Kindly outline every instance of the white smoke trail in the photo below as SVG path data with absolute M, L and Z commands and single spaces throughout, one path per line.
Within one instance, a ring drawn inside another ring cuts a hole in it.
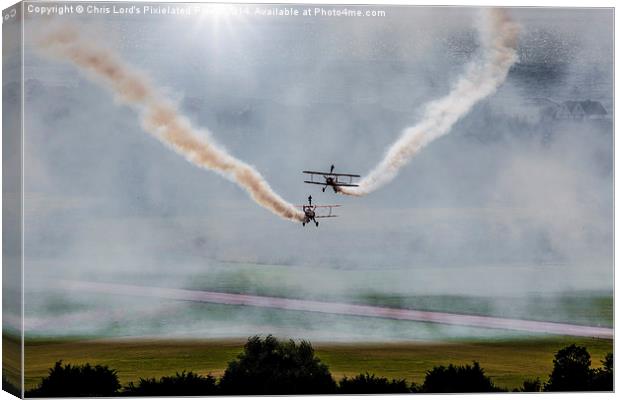
M 400 169 L 405 165 L 423 148 L 434 140 L 448 133 L 454 124 L 462 117 L 467 114 L 476 103 L 495 92 L 498 87 L 504 82 L 510 68 L 516 60 L 516 47 L 518 27 L 501 9 L 487 9 L 485 13 L 485 22 L 481 30 L 482 50 L 482 59 L 468 65 L 465 71 L 448 95 L 443 98 L 433 101 L 427 105 L 421 120 L 417 125 L 407 128 L 400 137 L 388 150 L 383 160 L 359 182 L 359 187 L 347 188 L 340 188 L 340 192 L 350 195 L 362 196 L 374 191 L 394 179 Z
M 113 91 L 121 100 L 140 109 L 143 128 L 165 144 L 183 156 L 190 162 L 197 166 L 216 171 L 235 182 L 249 193 L 253 200 L 280 217 L 294 221 L 302 221 L 304 212 L 287 202 L 274 192 L 259 172 L 246 163 L 232 156 L 213 142 L 208 131 L 196 129 L 178 110 L 149 83 L 147 78 L 134 70 L 120 60 L 118 56 L 81 38 L 77 31 L 71 27 L 63 26 L 46 33 L 39 42 L 40 48 L 55 56 L 71 62 L 86 72 L 89 76 Z

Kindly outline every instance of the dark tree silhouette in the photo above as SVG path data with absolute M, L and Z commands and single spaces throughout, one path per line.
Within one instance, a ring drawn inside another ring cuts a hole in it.
M 220 389 L 223 394 L 318 394 L 335 393 L 336 385 L 329 371 L 328 367 L 317 358 L 310 343 L 306 341 L 301 341 L 298 346 L 293 340 L 282 342 L 270 335 L 263 340 L 258 336 L 250 337 L 244 347 L 243 353 L 238 356 L 236 360 L 230 362 L 220 382 Z
M 378 394 L 401 393 L 408 393 L 411 391 L 405 379 L 398 380 L 394 379 L 390 380 L 384 377 L 377 377 L 366 372 L 365 374 L 360 374 L 352 378 L 345 377 L 339 381 L 339 393 L 348 394 Z
M 121 387 L 115 370 L 110 369 L 106 366 L 97 365 L 93 367 L 88 364 L 74 366 L 67 364 L 63 366 L 61 361 L 57 361 L 52 369 L 50 368 L 48 377 L 43 378 L 39 386 L 35 389 L 26 392 L 26 397 L 97 397 L 114 396 Z
M 590 368 L 591 364 L 591 358 L 586 348 L 573 344 L 558 351 L 555 355 L 553 362 L 554 366 L 548 382 L 545 386 L 545 391 L 586 391 L 591 390 L 591 385 L 594 371 Z
M 137 386 L 132 382 L 123 390 L 122 395 L 127 396 L 198 396 L 213 395 L 218 394 L 216 380 L 212 375 L 203 376 L 190 372 L 183 371 L 181 374 L 177 373 L 173 376 L 162 377 L 158 380 L 154 378 L 145 379 L 140 377 Z
M 451 364 L 447 367 L 443 366 L 439 366 L 435 367 L 431 370 L 427 371 L 425 380 L 421 388 L 421 392 L 432 393 L 454 393 L 477 392 L 489 392 L 500 391 L 500 389 L 496 388 L 489 377 L 485 376 L 484 371 L 480 366 L 479 363 L 474 361 L 473 365 L 455 366 Z
M 599 391 L 613 391 L 613 353 L 608 353 L 602 361 L 603 367 L 593 371 L 592 384 L 592 390 Z
M 2 380 L 2 390 L 3 390 L 17 397 L 21 397 L 21 390 L 15 385 L 6 378 L 3 373 Z

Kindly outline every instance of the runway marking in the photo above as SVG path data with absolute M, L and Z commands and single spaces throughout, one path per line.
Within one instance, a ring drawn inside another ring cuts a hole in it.
M 98 293 L 152 297 L 174 300 L 221 304 L 324 313 L 340 315 L 370 317 L 433 323 L 484 328 L 522 331 L 549 334 L 613 339 L 613 328 L 578 325 L 562 323 L 504 318 L 485 316 L 458 314 L 353 304 L 263 296 L 227 293 L 197 290 L 138 286 L 134 285 L 73 281 L 57 281 L 52 285 L 64 289 L 86 291 Z

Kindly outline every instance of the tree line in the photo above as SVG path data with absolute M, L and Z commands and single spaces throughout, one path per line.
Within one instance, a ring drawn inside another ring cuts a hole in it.
M 336 382 L 325 364 L 317 357 L 310 342 L 281 341 L 270 335 L 263 339 L 259 336 L 251 337 L 244 346 L 243 352 L 230 362 L 222 377 L 218 380 L 210 374 L 205 376 L 189 371 L 159 378 L 142 378 L 123 387 L 119 381 L 116 370 L 100 365 L 74 365 L 57 362 L 36 388 L 26 391 L 26 397 L 60 397 L 149 396 L 258 395 L 311 394 L 368 394 L 499 392 L 508 390 L 496 386 L 478 362 L 462 365 L 437 366 L 428 371 L 422 384 L 409 383 L 404 379 L 391 379 L 376 376 L 367 372 L 353 377 L 345 377 Z M 591 358 L 586 348 L 574 344 L 557 351 L 553 361 L 553 369 L 546 382 L 537 379 L 524 381 L 522 386 L 512 390 L 526 392 L 555 391 L 613 391 L 613 353 L 608 353 L 602 362 L 603 366 L 595 369 L 591 367 Z

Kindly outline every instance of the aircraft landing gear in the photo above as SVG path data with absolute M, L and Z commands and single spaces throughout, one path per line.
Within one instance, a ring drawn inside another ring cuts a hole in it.
M 327 188 L 323 187 L 322 190 L 322 192 L 325 192 L 325 189 Z
M 305 226 L 306 223 L 304 222 L 302 222 L 302 226 Z
M 319 222 L 317 221 L 315 221 L 316 227 L 320 226 L 319 225 Z

